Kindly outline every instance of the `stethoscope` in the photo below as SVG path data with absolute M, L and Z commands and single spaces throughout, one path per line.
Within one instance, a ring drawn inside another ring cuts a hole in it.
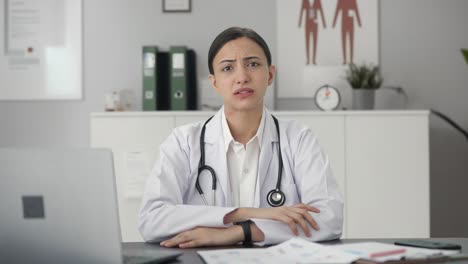
M 213 195 L 212 204 L 215 205 L 215 195 L 217 186 L 217 181 L 216 174 L 213 168 L 205 164 L 204 138 L 205 136 L 206 124 L 214 117 L 210 117 L 203 125 L 200 137 L 200 147 L 201 155 L 198 169 L 198 173 L 195 186 L 202 198 L 205 205 L 208 205 L 207 201 L 204 195 L 204 193 L 199 183 L 199 178 L 202 171 L 207 170 L 210 172 L 212 179 L 212 187 Z M 282 206 L 285 202 L 286 198 L 284 193 L 280 189 L 282 175 L 283 165 L 281 151 L 280 138 L 280 134 L 278 121 L 276 117 L 272 115 L 274 120 L 278 136 L 278 151 L 279 163 L 278 176 L 277 181 L 276 188 L 270 191 L 267 195 L 267 201 L 269 205 L 273 207 L 277 207 Z

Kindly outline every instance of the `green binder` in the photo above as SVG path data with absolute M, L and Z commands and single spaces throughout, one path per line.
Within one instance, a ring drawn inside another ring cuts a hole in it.
M 157 110 L 158 76 L 157 66 L 156 59 L 157 61 L 158 48 L 155 46 L 143 46 L 142 62 L 143 80 L 143 101 L 142 103 L 143 107 L 143 111 L 153 111 Z
M 170 110 L 188 110 L 188 87 L 187 54 L 187 48 L 183 46 L 171 46 L 170 49 L 170 100 Z

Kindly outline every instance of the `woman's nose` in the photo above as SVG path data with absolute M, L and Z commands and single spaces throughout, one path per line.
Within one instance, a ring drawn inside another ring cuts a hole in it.
M 243 67 L 238 67 L 238 70 L 236 76 L 236 82 L 239 83 L 245 83 L 249 81 L 249 75 L 247 71 L 248 70 Z

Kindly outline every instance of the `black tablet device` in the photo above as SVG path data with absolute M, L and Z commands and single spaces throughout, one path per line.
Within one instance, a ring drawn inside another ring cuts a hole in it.
M 432 249 L 451 250 L 461 250 L 461 246 L 457 244 L 446 243 L 444 242 L 431 241 L 415 239 L 411 239 L 413 240 L 403 240 L 395 241 L 395 245 L 416 247 Z

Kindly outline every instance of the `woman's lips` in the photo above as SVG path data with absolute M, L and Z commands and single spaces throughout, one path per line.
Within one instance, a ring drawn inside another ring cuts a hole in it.
M 241 98 L 245 98 L 251 96 L 254 92 L 254 90 L 250 88 L 243 88 L 236 90 L 234 94 L 237 97 Z

